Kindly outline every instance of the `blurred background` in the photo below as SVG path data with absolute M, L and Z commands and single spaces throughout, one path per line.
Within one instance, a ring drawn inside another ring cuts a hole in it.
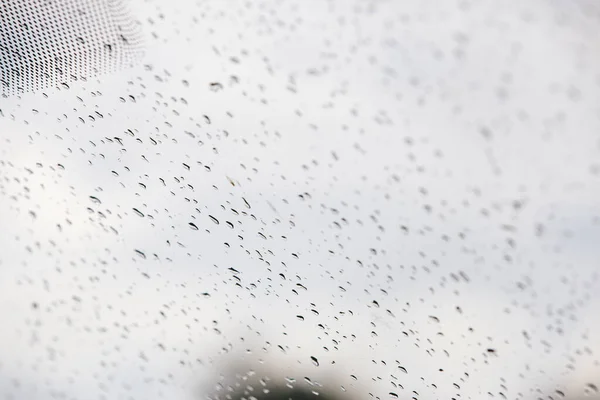
M 593 0 L 471 1 L 282 0 L 264 1 L 61 0 L 45 11 L 24 0 L 0 3 L 1 94 L 0 115 L 0 399 L 378 399 L 403 398 L 600 399 L 600 135 L 600 5 Z M 54 35 L 41 40 L 53 24 L 22 25 L 20 15 L 36 20 L 40 11 L 61 22 Z

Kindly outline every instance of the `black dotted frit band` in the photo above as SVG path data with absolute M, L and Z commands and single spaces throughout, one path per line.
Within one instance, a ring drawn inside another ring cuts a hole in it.
M 46 88 L 111 72 L 130 65 L 141 57 L 142 48 L 140 28 L 125 6 L 125 0 L 0 0 L 0 96 L 12 95 Z

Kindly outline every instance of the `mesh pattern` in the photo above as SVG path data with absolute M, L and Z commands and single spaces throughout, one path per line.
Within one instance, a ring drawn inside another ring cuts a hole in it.
M 123 0 L 0 0 L 0 93 L 7 95 L 39 90 L 49 87 L 114 71 L 124 66 L 130 65 L 140 58 L 142 48 L 141 35 L 136 23 L 127 11 Z

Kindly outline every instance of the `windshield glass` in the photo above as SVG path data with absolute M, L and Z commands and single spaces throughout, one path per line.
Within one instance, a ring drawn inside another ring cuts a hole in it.
M 67 0 L 40 5 L 30 0 L 0 1 L 0 246 L 0 397 L 4 399 L 366 399 L 413 398 L 600 399 L 600 247 L 600 51 L 600 5 L 587 0 L 510 2 L 333 0 L 323 1 Z

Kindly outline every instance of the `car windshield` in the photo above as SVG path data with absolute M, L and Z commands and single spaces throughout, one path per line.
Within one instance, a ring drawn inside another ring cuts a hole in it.
M 309 0 L 64 0 L 58 1 L 2 0 L 0 10 L 0 399 L 324 399 L 600 399 L 600 134 L 600 3 L 588 0 L 477 1 Z

